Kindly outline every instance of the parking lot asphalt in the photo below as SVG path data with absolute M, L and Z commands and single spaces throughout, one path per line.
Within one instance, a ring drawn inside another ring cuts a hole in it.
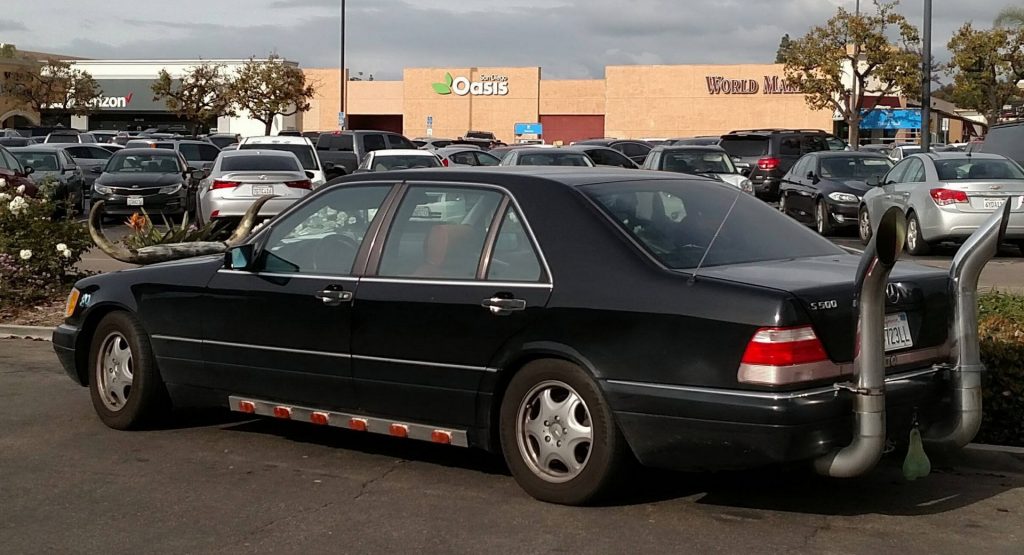
M 604 507 L 574 508 L 542 504 L 524 495 L 497 458 L 481 452 L 269 420 L 253 420 L 217 411 L 185 412 L 165 428 L 123 433 L 105 428 L 94 415 L 87 390 L 72 383 L 61 370 L 48 343 L 0 339 L 0 544 L 4 553 L 169 553 L 173 552 L 492 553 L 580 552 L 597 553 L 763 553 L 788 551 L 834 553 L 1021 553 L 1024 548 L 1024 460 L 1020 456 L 969 450 L 952 462 L 932 461 L 937 470 L 928 478 L 908 483 L 899 474 L 900 457 L 890 457 L 870 476 L 847 481 L 819 478 L 802 467 L 741 472 L 686 474 L 637 469 L 626 494 Z

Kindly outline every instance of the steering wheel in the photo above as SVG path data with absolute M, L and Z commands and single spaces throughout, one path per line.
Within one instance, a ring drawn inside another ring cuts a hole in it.
M 326 236 L 319 240 L 313 250 L 312 269 L 318 271 L 339 271 L 334 263 L 340 260 L 354 260 L 359 250 L 359 243 L 347 236 L 335 233 Z

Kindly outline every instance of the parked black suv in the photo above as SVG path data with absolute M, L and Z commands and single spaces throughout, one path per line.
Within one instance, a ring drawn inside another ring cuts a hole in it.
M 729 153 L 735 160 L 749 164 L 750 168 L 749 178 L 753 184 L 755 194 L 760 198 L 767 200 L 777 200 L 779 196 L 779 188 L 782 178 L 802 155 L 813 152 L 830 150 L 829 139 L 834 136 L 821 130 L 775 129 L 736 130 L 722 136 L 719 145 Z
M 983 142 L 977 151 L 1002 155 L 1024 166 L 1024 121 L 1017 122 L 995 125 L 991 126 Z

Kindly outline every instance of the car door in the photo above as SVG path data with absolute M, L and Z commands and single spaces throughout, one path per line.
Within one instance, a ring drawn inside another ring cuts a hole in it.
M 874 224 L 889 207 L 894 205 L 894 195 L 897 184 L 901 182 L 910 164 L 910 160 L 906 160 L 897 164 L 883 177 L 877 193 L 865 196 L 865 200 L 868 205 L 871 220 Z
M 206 315 L 201 324 L 206 371 L 192 380 L 203 387 L 328 408 L 353 408 L 355 396 L 351 380 L 350 342 L 353 295 L 357 292 L 359 264 L 365 238 L 375 229 L 393 189 L 391 184 L 357 185 L 333 188 L 288 212 L 260 235 L 254 269 L 245 271 L 222 269 L 212 278 L 205 292 Z
M 500 159 L 488 153 L 480 151 L 472 151 L 472 154 L 475 160 L 477 166 L 496 166 L 500 164 Z
M 907 159 L 907 168 L 905 173 L 901 175 L 901 179 L 893 185 L 893 189 L 891 195 L 891 204 L 900 207 L 905 213 L 908 211 L 911 194 L 913 190 L 922 185 L 925 180 L 925 170 L 923 162 L 920 158 L 912 157 Z
M 81 168 L 86 184 L 90 187 L 97 177 L 102 173 L 102 169 L 105 165 L 107 160 L 111 155 L 105 151 L 106 156 L 104 158 L 96 152 L 104 149 L 82 145 L 65 147 L 66 152 L 71 155 L 77 165 Z
M 789 183 L 784 182 L 780 184 L 780 189 L 786 190 L 786 212 L 790 215 L 801 220 L 805 219 L 809 206 L 808 195 L 809 193 L 808 182 L 806 175 L 812 165 L 809 161 L 811 157 L 804 157 L 798 161 L 792 167 L 785 178 Z
M 361 279 L 354 304 L 353 327 L 353 369 L 361 411 L 436 424 L 467 427 L 475 425 L 477 392 L 483 379 L 495 370 L 489 366 L 500 347 L 538 314 L 550 295 L 550 281 L 541 256 L 514 202 L 503 190 L 495 187 L 413 183 L 406 188 L 390 222 L 379 253 L 370 254 L 367 277 Z

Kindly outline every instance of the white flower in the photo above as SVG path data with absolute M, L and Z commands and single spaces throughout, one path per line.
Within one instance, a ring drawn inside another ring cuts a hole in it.
M 7 184 L 6 180 L 4 178 L 0 177 L 0 187 L 5 187 Z
M 21 194 L 23 194 L 24 193 L 26 188 L 25 185 L 22 185 L 18 187 L 17 186 L 16 193 Z
M 56 249 L 59 253 L 68 249 L 67 245 L 63 243 L 59 243 L 56 245 Z
M 64 258 L 69 258 L 73 255 L 72 254 L 71 250 L 67 249 L 59 252 Z
M 23 260 L 29 260 L 32 256 L 32 251 L 28 249 L 22 249 L 19 254 L 20 258 Z
M 8 205 L 8 209 L 12 214 L 17 215 L 28 207 L 28 203 L 26 202 L 24 198 L 19 196 L 14 198 Z
M 4 193 L 0 193 L 0 202 L 5 202 L 10 201 L 12 197 L 8 194 Z

